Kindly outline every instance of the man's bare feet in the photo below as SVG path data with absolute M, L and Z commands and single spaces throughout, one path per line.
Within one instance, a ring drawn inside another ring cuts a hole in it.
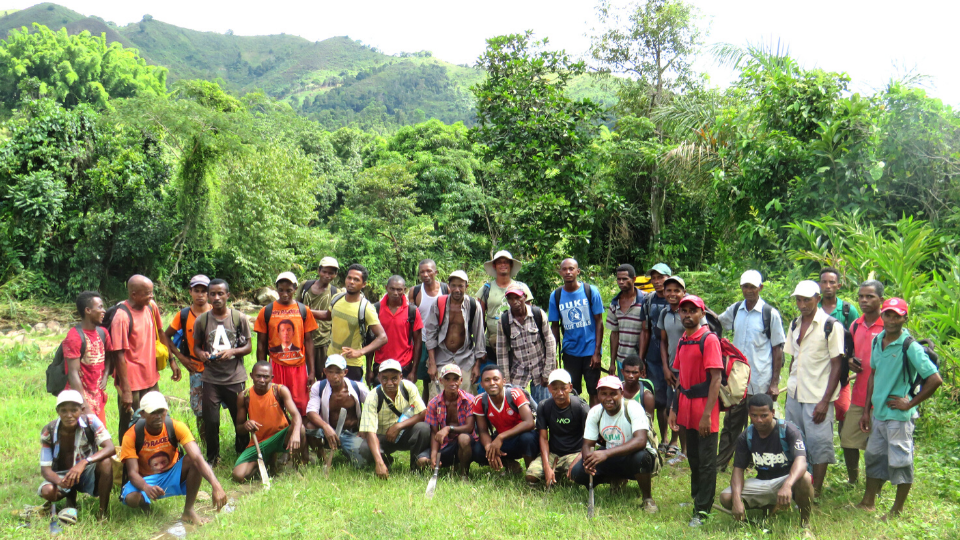
M 875 512 L 876 510 L 875 506 L 868 506 L 862 503 L 855 505 L 857 509 L 868 512 Z
M 202 518 L 193 510 L 188 511 L 184 511 L 181 517 L 181 520 L 186 523 L 190 523 L 199 526 L 211 521 L 207 518 Z

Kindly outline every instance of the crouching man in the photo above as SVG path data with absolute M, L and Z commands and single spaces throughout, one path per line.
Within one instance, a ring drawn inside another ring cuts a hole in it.
M 160 392 L 152 391 L 143 395 L 140 402 L 140 420 L 123 435 L 120 458 L 126 470 L 129 481 L 124 484 L 121 495 L 123 504 L 149 511 L 153 501 L 174 496 L 185 496 L 185 504 L 181 520 L 199 525 L 208 520 L 200 518 L 193 509 L 202 479 L 206 479 L 212 486 L 212 500 L 218 511 L 227 503 L 226 494 L 213 472 L 204 459 L 190 430 L 185 424 L 168 416 L 168 406 L 164 396 Z M 186 455 L 180 453 L 181 445 Z
M 766 393 L 751 396 L 747 404 L 752 425 L 747 427 L 739 436 L 736 443 L 731 485 L 720 494 L 720 502 L 724 508 L 731 510 L 735 519 L 744 520 L 746 509 L 790 509 L 791 500 L 795 500 L 800 510 L 801 528 L 808 529 L 814 492 L 811 475 L 807 471 L 806 450 L 799 429 L 791 422 L 775 418 L 773 399 Z M 757 471 L 757 477 L 745 480 L 744 472 L 752 461 Z

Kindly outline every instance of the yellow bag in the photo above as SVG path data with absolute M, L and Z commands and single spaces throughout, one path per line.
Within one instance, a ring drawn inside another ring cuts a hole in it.
M 636 276 L 635 281 L 635 286 L 645 293 L 649 294 L 655 290 L 649 276 L 642 275 L 640 276 Z
M 156 363 L 158 371 L 161 371 L 165 369 L 169 366 L 169 358 L 170 354 L 168 349 L 162 342 L 159 337 L 160 331 L 162 327 L 162 323 L 159 317 L 159 310 L 154 310 L 154 306 L 151 301 L 150 308 L 154 316 L 156 340 L 155 346 L 156 352 Z

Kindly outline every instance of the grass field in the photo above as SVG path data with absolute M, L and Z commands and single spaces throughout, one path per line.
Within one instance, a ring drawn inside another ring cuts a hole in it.
M 698 532 L 686 528 L 690 512 L 688 468 L 666 468 L 654 482 L 654 495 L 662 511 L 653 517 L 640 512 L 634 483 L 623 495 L 612 495 L 605 485 L 596 490 L 597 517 L 592 521 L 586 520 L 586 489 L 564 484 L 548 493 L 524 487 L 521 477 L 502 478 L 474 464 L 472 481 L 464 484 L 442 473 L 435 499 L 426 502 L 422 496 L 428 478 L 406 471 L 406 455 L 397 456 L 388 482 L 377 481 L 370 470 L 356 472 L 339 455 L 328 480 L 317 466 L 276 478 L 271 491 L 263 493 L 258 482 L 241 487 L 229 480 L 233 462 L 232 433 L 224 410 L 221 434 L 223 463 L 214 471 L 234 500 L 232 512 L 219 513 L 214 522 L 188 534 L 189 538 L 430 538 L 763 538 L 800 538 L 796 513 L 783 514 L 753 525 L 739 525 L 718 511 Z M 852 509 L 862 494 L 863 479 L 856 488 L 847 488 L 842 464 L 830 468 L 824 497 L 813 514 L 813 531 L 817 538 L 960 538 L 960 457 L 960 419 L 954 402 L 941 395 L 927 408 L 917 430 L 917 479 L 904 516 L 891 524 L 880 523 L 876 516 Z M 5 337 L 0 342 L 0 371 L 5 375 L 0 393 L 0 534 L 4 538 L 47 538 L 47 519 L 34 518 L 30 529 L 19 515 L 24 508 L 41 504 L 35 492 L 40 482 L 38 462 L 40 427 L 55 417 L 52 398 L 43 390 L 43 374 L 50 352 L 63 336 L 31 337 L 22 346 Z M 94 520 L 95 499 L 83 497 L 80 523 L 61 534 L 63 538 L 154 539 L 177 521 L 184 499 L 160 500 L 151 516 L 127 508 L 115 501 L 111 503 L 112 519 L 101 525 Z M 164 372 L 160 388 L 170 397 L 173 416 L 195 427 L 187 402 L 187 382 L 173 383 Z M 107 426 L 112 432 L 116 425 L 116 394 L 111 387 Z M 877 506 L 885 511 L 892 502 L 892 490 L 885 489 Z M 210 515 L 209 497 L 197 504 L 200 511 Z M 718 492 L 728 485 L 729 475 L 719 475 Z M 209 485 L 203 483 L 202 492 L 209 493 Z

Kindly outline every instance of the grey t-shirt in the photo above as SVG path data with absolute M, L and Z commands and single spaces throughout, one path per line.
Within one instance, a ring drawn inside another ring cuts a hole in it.
M 678 372 L 673 367 L 677 349 L 677 345 L 685 330 L 682 324 L 679 311 L 671 311 L 669 306 L 661 310 L 656 326 L 657 331 L 665 331 L 668 339 L 667 346 L 669 357 L 669 365 L 674 372 Z M 707 325 L 707 321 L 705 317 L 701 319 L 701 326 Z
M 238 347 L 238 335 L 242 337 L 243 343 L 249 343 L 251 334 L 248 318 L 241 313 L 230 310 L 227 315 L 222 321 L 217 319 L 211 310 L 197 318 L 194 327 L 194 334 L 197 346 L 208 353 Z M 245 382 L 247 377 L 242 356 L 235 356 L 228 359 L 222 358 L 205 362 L 201 380 L 206 383 L 225 385 Z M 234 314 L 239 315 L 239 329 L 234 326 Z

